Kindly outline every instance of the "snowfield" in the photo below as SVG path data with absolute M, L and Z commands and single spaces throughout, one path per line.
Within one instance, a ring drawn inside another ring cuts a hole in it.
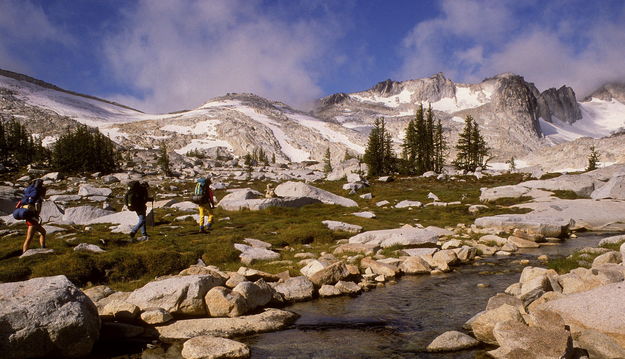
M 557 144 L 574 140 L 581 137 L 586 137 L 599 138 L 607 136 L 620 129 L 625 127 L 625 105 L 615 100 L 607 101 L 593 98 L 589 101 L 579 103 L 582 114 L 582 119 L 570 124 L 554 119 L 552 124 L 539 118 L 541 129 L 546 138 L 553 144 Z

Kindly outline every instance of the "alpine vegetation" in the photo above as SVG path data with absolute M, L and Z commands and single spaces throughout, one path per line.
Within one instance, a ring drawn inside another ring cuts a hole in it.
M 58 139 L 53 146 L 51 164 L 53 168 L 62 173 L 74 173 L 95 172 L 112 173 L 118 166 L 118 155 L 114 144 L 111 140 L 96 129 L 85 126 L 79 126 L 74 130 L 69 130 Z
M 405 131 L 404 141 L 402 145 L 402 171 L 406 174 L 415 175 L 420 175 L 428 171 L 441 172 L 446 159 L 447 144 L 443 134 L 443 129 L 439 118 L 435 124 L 431 104 L 428 108 L 424 118 L 424 111 L 422 103 L 417 110 L 415 118 L 410 120 Z
M 478 168 L 482 168 L 487 165 L 488 159 L 489 149 L 479 130 L 479 126 L 471 116 L 467 116 L 465 122 L 464 130 L 460 134 L 460 136 L 456 145 L 457 155 L 453 163 L 458 169 L 473 172 Z
M 374 127 L 371 131 L 366 149 L 363 158 L 364 163 L 368 164 L 369 172 L 369 176 L 373 176 L 391 174 L 396 168 L 396 159 L 392 147 L 392 141 L 391 134 L 386 129 L 386 125 L 383 118 L 377 118 L 374 123 Z

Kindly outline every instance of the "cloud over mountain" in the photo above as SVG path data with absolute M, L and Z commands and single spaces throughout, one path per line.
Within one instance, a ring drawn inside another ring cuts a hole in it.
M 249 92 L 299 105 L 321 95 L 322 91 L 318 83 L 319 67 L 332 41 L 337 24 L 330 16 L 309 20 L 305 19 L 289 20 L 273 14 L 256 1 L 223 0 L 209 1 L 188 0 L 182 7 L 179 1 L 140 1 L 137 6 L 127 11 L 123 25 L 117 32 L 109 36 L 105 45 L 106 58 L 118 79 L 145 94 L 137 97 L 117 97 L 119 101 L 150 111 L 170 111 L 199 106 L 209 98 L 229 92 Z

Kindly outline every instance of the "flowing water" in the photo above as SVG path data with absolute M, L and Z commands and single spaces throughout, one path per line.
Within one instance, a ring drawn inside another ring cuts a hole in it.
M 546 246 L 539 249 L 525 249 L 509 259 L 492 258 L 475 265 L 460 266 L 452 273 L 433 276 L 403 276 L 396 284 L 378 288 L 354 298 L 345 297 L 329 298 L 295 304 L 285 309 L 302 315 L 292 328 L 284 331 L 255 335 L 244 340 L 252 349 L 252 358 L 439 358 L 484 358 L 485 348 L 442 354 L 427 353 L 423 350 L 437 335 L 449 330 L 462 330 L 462 325 L 475 314 L 484 309 L 489 298 L 518 280 L 523 267 L 518 263 L 518 259 L 531 259 L 531 265 L 540 265 L 535 258 L 542 253 L 551 257 L 567 255 L 579 248 L 596 245 L 606 234 L 587 234 L 575 239 L 570 239 L 556 246 Z M 477 288 L 478 283 L 489 284 L 487 288 Z
M 303 358 L 381 358 L 385 359 L 404 358 L 428 358 L 439 359 L 462 358 L 485 358 L 485 348 L 449 353 L 428 353 L 423 350 L 438 335 L 449 330 L 462 330 L 462 325 L 475 314 L 484 309 L 489 298 L 518 280 L 523 267 L 517 262 L 521 259 L 530 259 L 530 265 L 543 266 L 535 258 L 543 253 L 551 257 L 565 256 L 580 248 L 597 245 L 607 234 L 588 233 L 554 246 L 545 246 L 538 249 L 524 249 L 507 258 L 488 258 L 475 264 L 456 267 L 454 272 L 440 275 L 403 276 L 396 284 L 374 289 L 355 297 L 344 297 L 328 298 L 294 304 L 283 309 L 297 312 L 301 316 L 293 326 L 286 330 L 235 339 L 250 345 L 253 359 L 270 358 L 298 359 Z M 112 346 L 101 343 L 93 353 L 96 358 L 133 358 L 154 359 L 179 357 L 179 345 L 176 354 L 162 356 L 149 349 L 140 354 L 145 342 L 116 343 Z M 487 288 L 478 288 L 479 283 L 488 284 Z

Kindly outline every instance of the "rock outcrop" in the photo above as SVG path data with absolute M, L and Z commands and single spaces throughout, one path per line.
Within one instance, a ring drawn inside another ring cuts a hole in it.
M 0 344 L 0 350 L 4 358 L 59 357 L 81 357 L 90 353 L 93 345 L 99 337 L 100 327 L 100 319 L 96 308 L 92 301 L 64 276 L 34 278 L 27 281 L 0 284 Z

